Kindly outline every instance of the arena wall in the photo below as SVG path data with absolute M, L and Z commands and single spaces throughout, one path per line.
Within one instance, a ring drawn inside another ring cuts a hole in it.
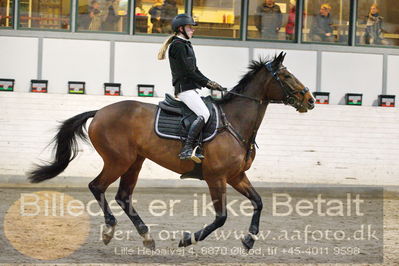
M 29 92 L 31 79 L 44 79 L 49 81 L 49 93 L 66 93 L 67 81 L 86 81 L 87 94 L 94 95 L 103 95 L 103 83 L 108 82 L 122 83 L 122 93 L 126 96 L 137 96 L 137 84 L 155 84 L 155 95 L 163 98 L 164 92 L 172 92 L 170 71 L 167 60 L 159 61 L 155 58 L 162 42 L 139 42 L 27 37 L 14 37 L 0 36 L 1 47 L 0 55 L 4 63 L 0 65 L 0 78 L 12 78 L 16 80 L 15 91 L 20 92 Z M 378 94 L 397 94 L 399 89 L 396 85 L 398 81 L 397 70 L 399 66 L 399 56 L 375 49 L 375 53 L 367 53 L 362 50 L 341 51 L 338 46 L 330 51 L 324 51 L 318 46 L 307 46 L 299 50 L 286 44 L 278 48 L 266 48 L 266 44 L 260 43 L 253 47 L 238 46 L 239 43 L 230 42 L 232 46 L 216 44 L 206 45 L 206 41 L 199 39 L 193 39 L 198 59 L 198 65 L 204 74 L 228 88 L 234 86 L 246 71 L 249 61 L 261 57 L 270 57 L 283 50 L 287 53 L 285 64 L 311 91 L 323 91 L 330 92 L 330 104 L 344 104 L 344 97 L 346 93 L 364 93 L 363 106 L 376 106 Z
M 399 157 L 399 112 L 397 108 L 387 108 L 366 106 L 318 105 L 311 112 L 300 114 L 290 107 L 272 103 L 268 108 L 257 138 L 258 145 L 257 156 L 248 174 L 251 180 L 257 182 L 318 183 L 333 184 L 398 185 L 399 169 L 397 161 Z M 128 99 L 156 103 L 163 98 L 143 98 L 120 96 L 49 94 L 37 94 L 22 92 L 5 92 L 0 94 L 0 152 L 2 159 L 0 163 L 0 183 L 26 183 L 24 175 L 34 164 L 50 158 L 51 150 L 45 147 L 55 134 L 58 122 L 85 111 L 97 109 L 114 102 Z M 79 156 L 74 160 L 63 174 L 52 181 L 54 183 L 80 182 L 86 184 L 100 172 L 102 167 L 102 161 L 91 145 L 82 144 Z M 142 180 L 180 180 L 178 175 L 156 165 L 147 160 L 140 175 Z

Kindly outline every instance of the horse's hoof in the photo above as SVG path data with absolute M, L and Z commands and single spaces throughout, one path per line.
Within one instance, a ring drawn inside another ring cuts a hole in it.
M 244 247 L 247 251 L 253 248 L 255 240 L 253 238 L 250 234 L 248 234 L 243 238 L 242 237 L 241 241 Z
M 106 223 L 106 227 L 102 234 L 102 239 L 104 244 L 107 245 L 108 245 L 111 240 L 113 237 L 115 229 L 115 226 L 111 226 L 107 224 Z
M 145 248 L 147 248 L 151 250 L 155 250 L 155 241 L 153 239 L 149 239 L 147 240 L 143 240 L 143 244 Z
M 144 247 L 145 247 L 151 250 L 155 250 L 155 242 L 149 233 L 150 232 L 147 232 L 141 235 L 144 238 L 143 243 Z
M 191 234 L 187 232 L 185 232 L 183 233 L 183 237 L 180 241 L 178 247 L 186 247 L 192 244 L 191 239 Z

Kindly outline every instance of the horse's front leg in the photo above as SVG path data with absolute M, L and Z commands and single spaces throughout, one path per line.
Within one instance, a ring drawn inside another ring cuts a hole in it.
M 220 178 L 216 181 L 210 180 L 206 180 L 209 188 L 211 197 L 215 210 L 216 215 L 215 220 L 204 228 L 198 231 L 193 234 L 186 232 L 184 233 L 183 238 L 179 243 L 179 247 L 185 247 L 195 243 L 203 240 L 210 234 L 218 228 L 224 225 L 227 218 L 226 203 L 226 183 L 224 178 Z
M 242 239 L 242 243 L 247 250 L 252 249 L 254 243 L 257 239 L 257 235 L 259 231 L 259 225 L 260 217 L 263 206 L 262 200 L 258 193 L 257 193 L 248 179 L 245 173 L 243 173 L 228 181 L 229 184 L 240 193 L 249 199 L 254 207 L 254 211 L 249 229 L 249 233 Z

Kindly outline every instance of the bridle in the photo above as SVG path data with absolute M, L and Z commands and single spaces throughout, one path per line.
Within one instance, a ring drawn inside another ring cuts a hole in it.
M 297 91 L 288 86 L 287 84 L 280 79 L 279 75 L 281 70 L 285 70 L 287 68 L 285 67 L 281 67 L 276 70 L 273 69 L 272 62 L 270 62 L 265 64 L 266 69 L 271 73 L 274 78 L 280 85 L 285 95 L 285 99 L 281 101 L 277 101 L 277 102 L 281 102 L 287 105 L 290 105 L 298 110 L 299 109 L 303 107 L 305 107 L 303 103 L 305 101 L 300 101 L 298 97 L 295 95 L 300 94 L 303 96 L 310 90 L 306 87 L 304 87 L 301 91 Z
M 287 105 L 290 105 L 297 109 L 297 110 L 303 107 L 305 107 L 303 103 L 299 99 L 296 95 L 300 93 L 303 97 L 310 90 L 306 87 L 301 90 L 302 91 L 297 91 L 288 86 L 285 82 L 280 79 L 279 75 L 281 71 L 286 69 L 286 67 L 281 67 L 276 70 L 273 69 L 272 62 L 269 62 L 264 65 L 267 70 L 271 73 L 273 77 L 279 84 L 285 95 L 285 98 L 282 100 L 268 100 L 270 99 L 263 100 L 257 99 L 257 98 L 238 93 L 231 91 L 223 91 L 227 93 L 235 95 L 240 97 L 249 99 L 254 101 L 261 105 L 271 103 L 283 103 Z M 269 79 L 268 83 L 271 81 Z

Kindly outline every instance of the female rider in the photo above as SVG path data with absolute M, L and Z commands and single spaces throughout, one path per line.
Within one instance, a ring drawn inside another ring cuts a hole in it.
M 194 154 L 193 150 L 193 146 L 204 126 L 207 122 L 210 116 L 209 111 L 196 90 L 205 87 L 216 90 L 225 90 L 222 86 L 215 82 L 210 80 L 200 72 L 196 64 L 196 60 L 193 48 L 189 40 L 193 36 L 194 30 L 193 26 L 197 26 L 192 17 L 186 14 L 178 14 L 172 21 L 172 29 L 174 33 L 165 41 L 158 54 L 158 59 L 162 60 L 165 59 L 165 53 L 170 44 L 168 55 L 173 79 L 172 82 L 175 89 L 175 95 L 191 109 L 197 116 L 196 120 L 192 123 L 185 143 L 179 155 L 182 160 L 191 159 L 198 163 L 205 157 L 201 154 Z

